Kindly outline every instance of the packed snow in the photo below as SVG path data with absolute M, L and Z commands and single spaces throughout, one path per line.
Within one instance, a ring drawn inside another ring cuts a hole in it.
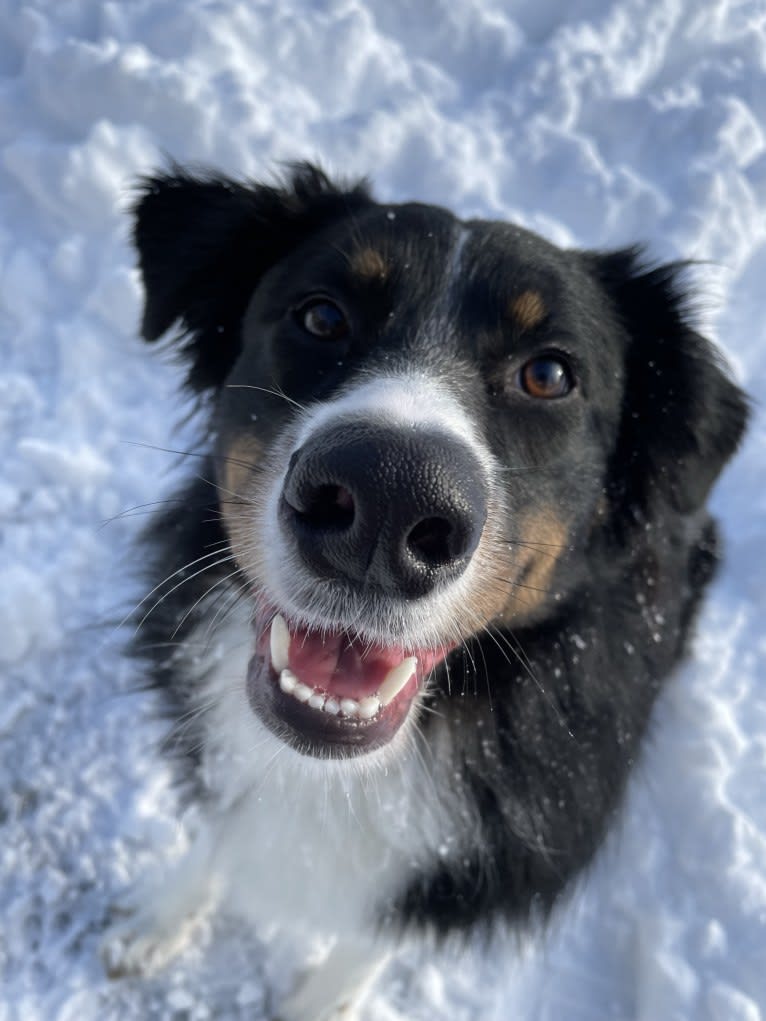
M 137 340 L 141 290 L 128 240 L 127 209 L 136 177 L 172 158 L 215 165 L 235 175 L 269 178 L 284 160 L 311 157 L 346 175 L 369 174 L 381 197 L 433 200 L 466 215 L 512 218 L 563 245 L 616 246 L 644 238 L 657 256 L 699 259 L 700 315 L 756 401 L 766 388 L 766 7 L 758 0 L 362 0 L 197 0 L 0 0 L 0 774 L 0 1021 L 267 1020 L 270 990 L 293 966 L 272 933 L 253 935 L 232 919 L 216 918 L 188 953 L 151 980 L 107 981 L 96 952 L 110 903 L 185 836 L 167 766 L 152 751 L 160 732 L 150 694 L 130 695 L 134 668 L 120 653 L 120 619 L 141 596 L 132 544 L 148 512 L 185 468 L 172 452 L 194 443 L 194 423 L 175 428 L 185 412 L 173 358 Z M 369 1005 L 368 1021 L 757 1021 L 766 1017 L 766 562 L 766 432 L 759 404 L 747 443 L 713 495 L 727 544 L 727 559 L 700 621 L 694 657 L 673 682 L 656 713 L 650 749 L 634 778 L 623 822 L 540 946 L 471 948 L 459 958 L 407 949 L 389 970 Z

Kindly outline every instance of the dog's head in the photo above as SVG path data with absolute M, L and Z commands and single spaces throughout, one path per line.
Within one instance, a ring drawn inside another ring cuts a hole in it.
M 378 204 L 363 184 L 346 188 L 305 165 L 282 187 L 239 184 L 223 178 L 191 176 L 178 169 L 146 181 L 136 209 L 135 235 L 146 292 L 143 336 L 154 341 L 178 321 L 190 387 L 210 400 L 220 509 L 229 543 L 256 606 L 254 650 L 246 685 L 252 709 L 270 729 L 304 753 L 338 757 L 386 745 L 414 715 L 430 675 L 449 685 L 449 652 L 471 636 L 532 625 L 563 604 L 588 575 L 588 549 L 606 536 L 630 542 L 630 527 L 657 515 L 694 515 L 739 439 L 747 416 L 743 396 L 721 368 L 712 348 L 685 320 L 674 268 L 644 269 L 635 251 L 604 254 L 563 251 L 513 224 L 461 220 L 435 206 Z

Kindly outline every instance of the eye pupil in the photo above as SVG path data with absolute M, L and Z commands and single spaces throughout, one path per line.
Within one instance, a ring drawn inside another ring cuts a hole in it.
M 542 356 L 533 359 L 526 363 L 522 369 L 520 378 L 522 387 L 529 395 L 537 398 L 552 399 L 564 396 L 572 389 L 572 380 L 569 368 L 564 362 L 557 358 L 550 356 Z
M 315 300 L 306 304 L 299 310 L 298 319 L 303 328 L 313 336 L 323 340 L 337 340 L 346 336 L 349 329 L 348 323 L 344 314 L 338 306 L 327 300 Z

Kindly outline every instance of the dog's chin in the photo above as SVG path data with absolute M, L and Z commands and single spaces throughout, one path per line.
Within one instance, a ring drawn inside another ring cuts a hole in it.
M 345 758 L 368 753 L 388 745 L 414 711 L 431 672 L 451 649 L 411 649 L 365 642 L 343 630 L 309 628 L 287 620 L 272 608 L 257 615 L 255 626 L 255 650 L 248 667 L 247 689 L 250 706 L 265 726 L 301 754 L 321 758 Z

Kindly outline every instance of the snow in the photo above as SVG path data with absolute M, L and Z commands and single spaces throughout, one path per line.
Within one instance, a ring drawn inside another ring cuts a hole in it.
M 699 259 L 700 313 L 756 399 L 766 388 L 766 11 L 761 0 L 458 0 L 283 0 L 278 5 L 259 0 L 132 0 L 0 0 L 0 736 L 0 1021 L 128 1021 L 267 1018 L 267 985 L 280 977 L 273 938 L 248 934 L 234 920 L 215 919 L 188 955 L 151 981 L 108 983 L 95 950 L 110 901 L 183 836 L 166 767 L 151 752 L 159 732 L 148 695 L 126 696 L 132 668 L 120 655 L 118 623 L 140 593 L 130 545 L 152 503 L 164 497 L 180 460 L 156 446 L 184 449 L 193 427 L 172 431 L 183 412 L 174 360 L 136 340 L 140 295 L 125 215 L 135 177 L 172 157 L 214 164 L 236 175 L 269 176 L 283 159 L 311 157 L 346 175 L 370 174 L 381 197 L 430 199 L 471 215 L 510 217 L 560 243 L 613 247 L 643 237 L 660 256 Z M 729 553 L 701 620 L 694 658 L 672 683 L 656 714 L 650 752 L 633 781 L 623 822 L 541 946 L 469 950 L 461 959 L 408 952 L 391 968 L 369 1007 L 370 1021 L 526 1018 L 545 1021 L 755 1021 L 766 1018 L 766 703 L 759 689 L 766 674 L 766 432 L 759 406 L 747 444 L 714 493 Z

